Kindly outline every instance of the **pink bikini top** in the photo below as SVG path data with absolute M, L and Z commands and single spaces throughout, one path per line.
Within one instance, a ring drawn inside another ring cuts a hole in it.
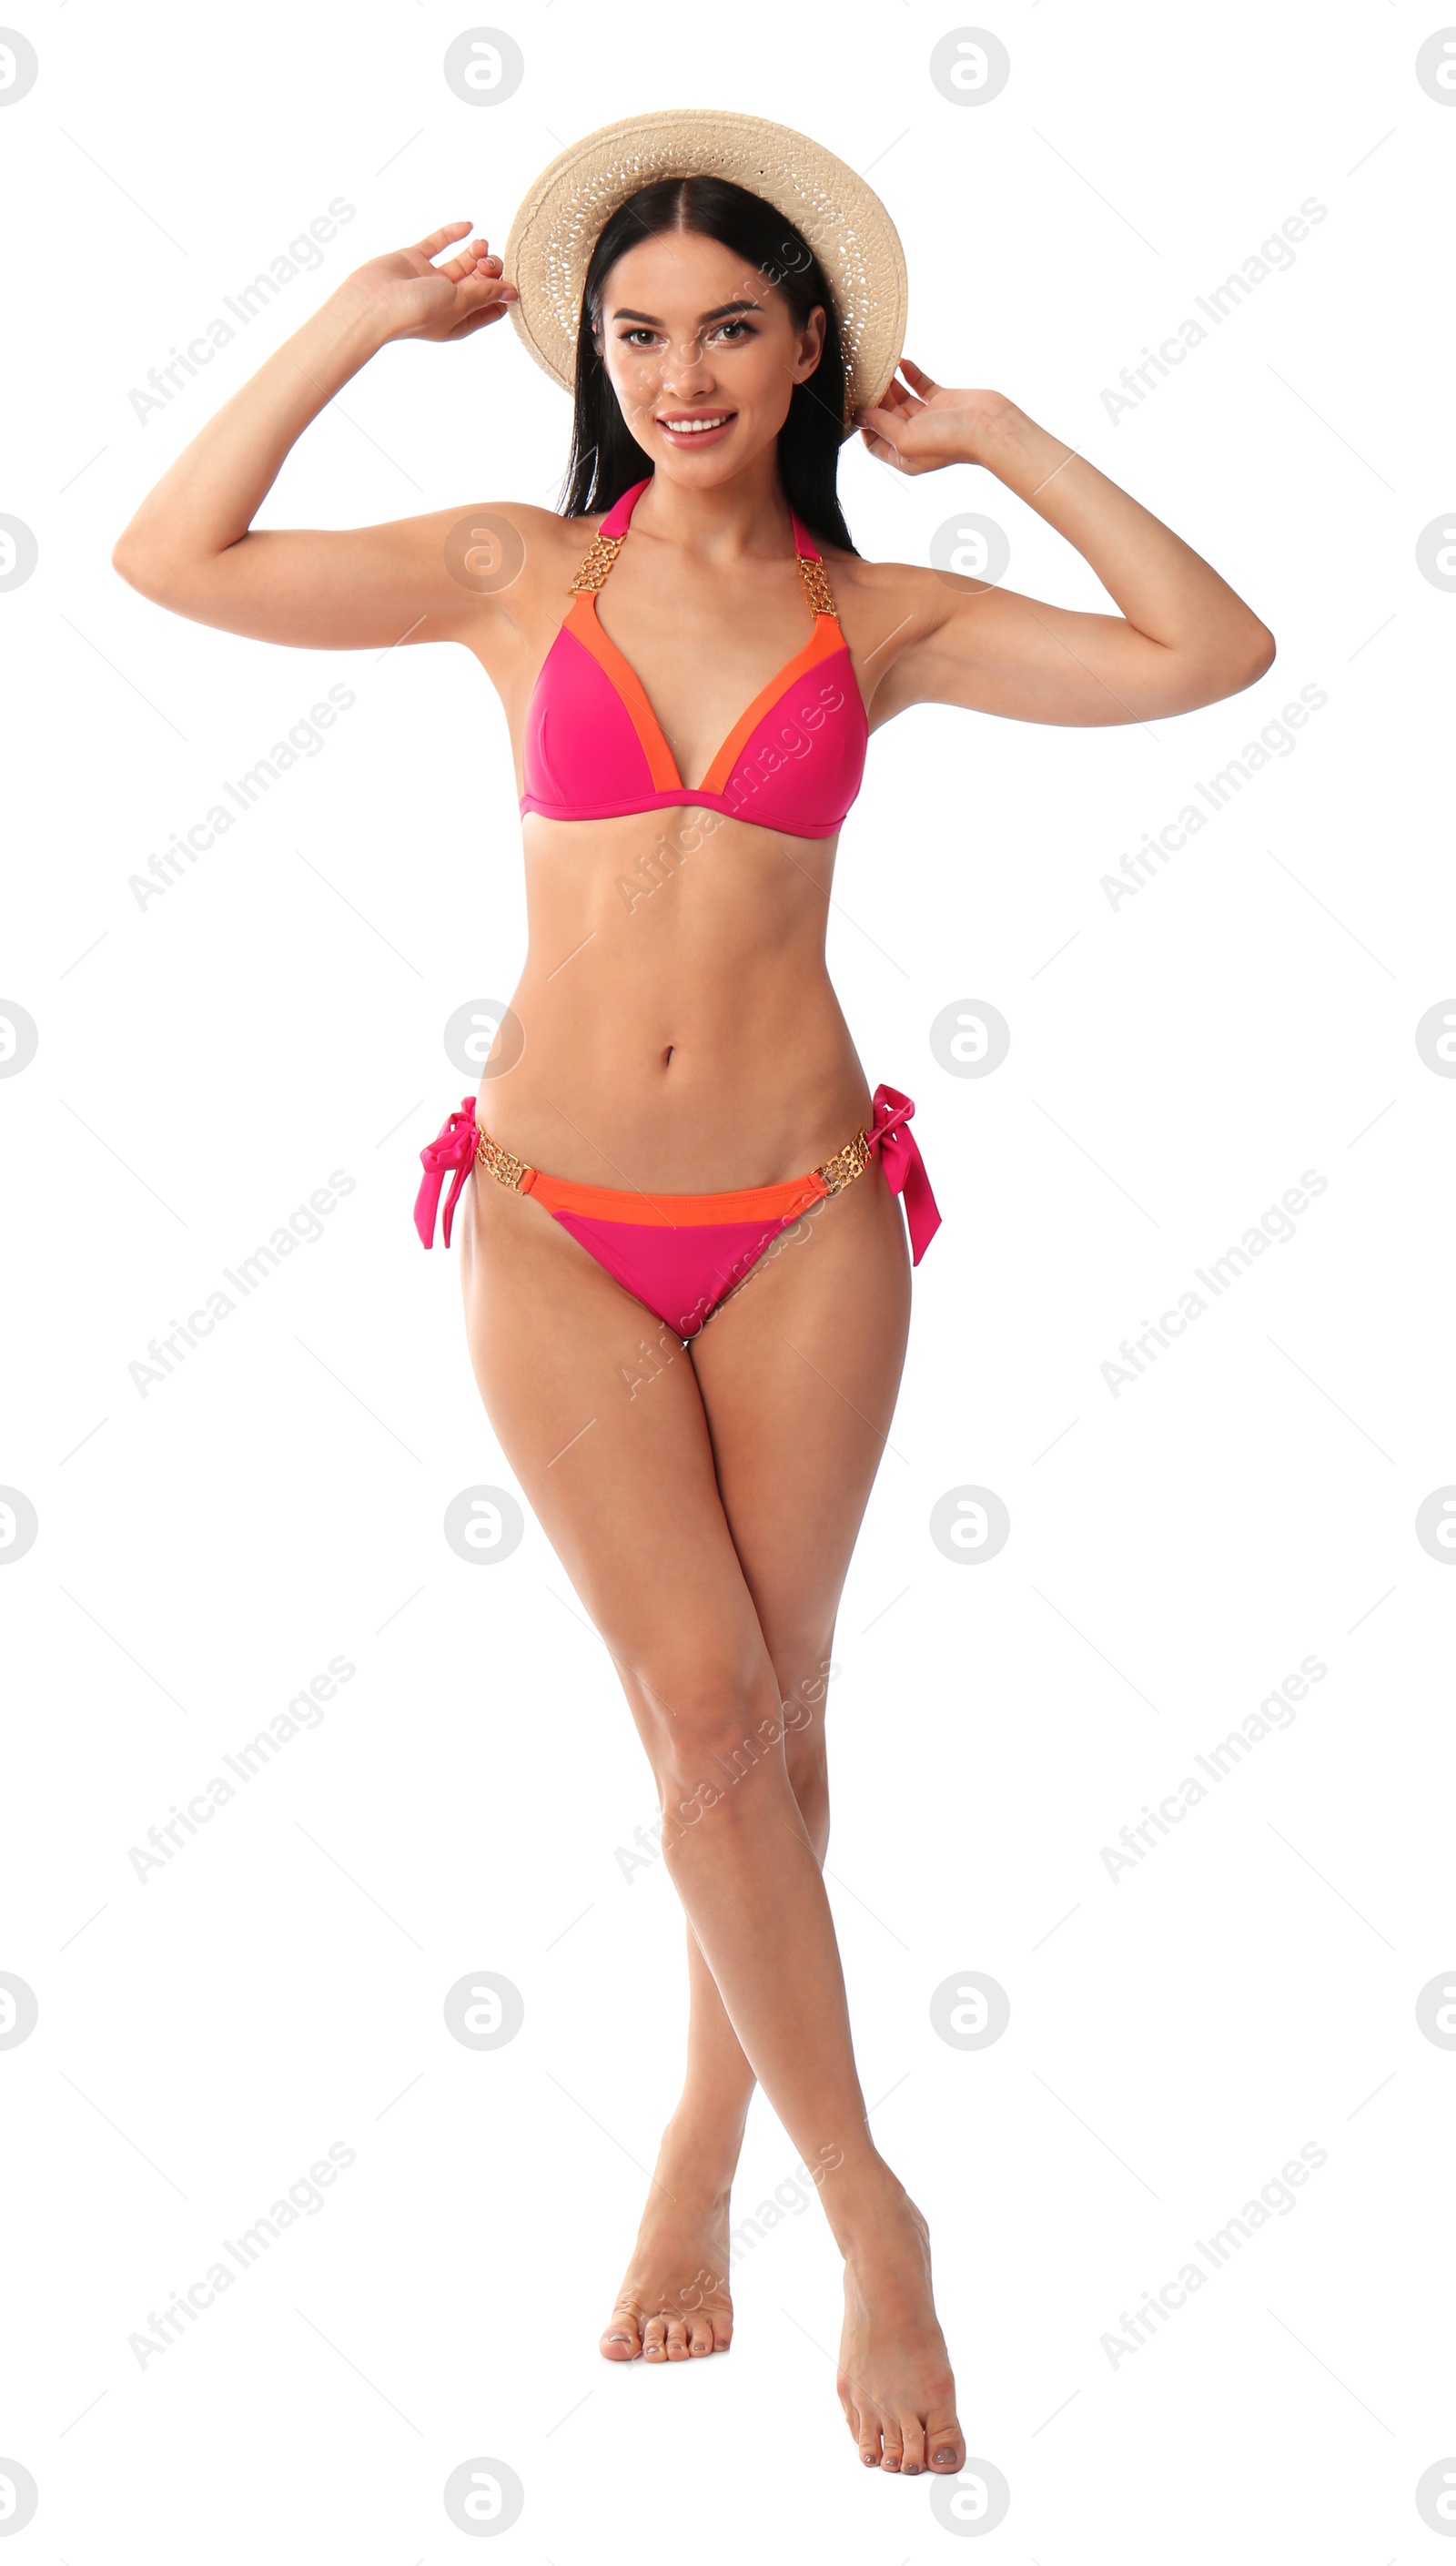
M 601 625 L 596 601 L 626 535 L 634 505 L 649 482 L 646 478 L 627 490 L 607 514 L 573 583 L 573 602 L 537 676 L 527 715 L 521 811 L 574 822 L 679 807 L 707 807 L 795 837 L 829 838 L 839 830 L 859 789 L 868 734 L 865 710 L 819 551 L 796 513 L 792 524 L 801 573 L 815 620 L 813 636 L 750 703 L 718 750 L 699 786 L 686 787 L 640 681 Z

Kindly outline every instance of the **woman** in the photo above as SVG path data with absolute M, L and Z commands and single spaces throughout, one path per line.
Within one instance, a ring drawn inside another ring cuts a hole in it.
M 122 577 L 174 613 L 269 642 L 332 649 L 450 639 L 473 650 L 506 708 L 522 800 L 531 938 L 524 972 L 480 1089 L 427 1151 L 418 1217 L 427 1244 L 444 1174 L 465 1197 L 462 1269 L 471 1360 L 499 1441 L 613 1659 L 658 1783 L 666 1860 L 687 1916 L 691 2008 L 687 2072 L 603 2353 L 672 2362 L 727 2347 L 729 2190 L 756 2079 L 812 2174 L 846 2265 L 840 2396 L 864 2464 L 953 2475 L 965 2458 L 921 2216 L 868 2137 L 823 1870 L 829 1827 L 824 1704 L 838 1601 L 897 1396 L 911 1299 L 900 1190 L 917 1259 L 938 1218 L 898 1090 L 870 1091 L 824 969 L 836 831 L 856 790 L 866 734 L 919 701 L 1072 726 L 1149 720 L 1206 704 L 1254 682 L 1274 656 L 1265 626 L 1184 542 L 999 393 L 945 389 L 899 355 L 904 271 L 889 218 L 864 184 L 806 138 L 754 119 L 705 114 L 632 120 L 567 151 L 531 192 L 503 262 L 461 222 L 360 268 L 202 430 L 141 506 L 114 555 Z M 464 339 L 512 309 L 533 354 L 577 393 L 577 427 L 564 515 L 513 501 L 342 533 L 251 530 L 292 443 L 352 375 L 393 339 Z M 904 473 L 979 463 L 1080 549 L 1120 611 L 1077 614 L 948 574 L 856 556 L 834 491 L 839 444 L 857 424 L 871 453 Z

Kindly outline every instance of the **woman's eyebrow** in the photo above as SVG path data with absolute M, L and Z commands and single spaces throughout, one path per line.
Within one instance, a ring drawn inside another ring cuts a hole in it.
M 703 313 L 699 318 L 702 324 L 742 312 L 758 312 L 761 307 L 752 299 L 742 298 Z M 660 328 L 666 326 L 660 317 L 625 308 L 618 308 L 611 316 L 614 321 L 624 321 Z

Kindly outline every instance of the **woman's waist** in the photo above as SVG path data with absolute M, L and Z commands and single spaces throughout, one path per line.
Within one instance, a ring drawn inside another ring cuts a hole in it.
M 513 1156 L 548 1173 L 582 1183 L 688 1193 L 739 1190 L 800 1176 L 841 1150 L 870 1118 L 870 1088 L 842 1019 L 816 1040 L 800 1025 L 780 1044 L 699 1042 L 690 1031 L 668 1045 L 644 1045 L 640 1039 L 526 1041 L 515 1066 L 500 1076 L 487 1064 L 475 1106 L 478 1126 Z

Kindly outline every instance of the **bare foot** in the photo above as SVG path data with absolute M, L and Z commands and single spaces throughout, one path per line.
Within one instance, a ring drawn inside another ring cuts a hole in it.
M 846 2313 L 838 2384 L 840 2399 L 863 2464 L 893 2472 L 955 2474 L 965 2462 L 966 2446 L 956 2419 L 953 2376 L 932 2298 L 928 2229 L 917 2207 L 900 2191 L 847 2253 L 845 2280 Z
M 705 2168 L 700 2153 L 674 2138 L 670 2129 L 664 2136 L 653 2184 L 640 2223 L 636 2243 L 600 2348 L 609 2360 L 678 2361 L 727 2349 L 732 2337 L 733 2313 L 727 2278 L 729 2259 L 729 2187 Z

